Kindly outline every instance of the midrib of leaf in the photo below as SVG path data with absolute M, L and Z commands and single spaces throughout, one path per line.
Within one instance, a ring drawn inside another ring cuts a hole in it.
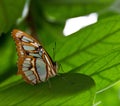
M 83 41 L 79 41 L 80 40 L 82 39 L 80 38 L 81 34 L 78 34 L 80 32 L 74 35 L 78 35 L 77 34 L 79 35 L 80 36 L 76 36 L 78 37 L 78 40 L 79 42 L 82 42 L 77 45 L 74 43 L 76 43 L 76 39 L 75 41 L 74 38 L 71 37 L 69 40 L 69 38 L 63 42 L 61 43 L 65 45 L 64 46 L 65 46 L 67 42 L 72 41 L 73 38 L 73 41 L 71 45 L 69 45 L 70 47 L 68 48 L 72 48 L 69 54 L 65 55 L 64 56 L 64 58 L 62 54 L 59 58 L 61 58 L 57 61 L 60 61 L 58 62 L 63 61 L 70 58 L 75 55 L 79 55 L 78 54 L 80 55 L 80 53 L 85 52 L 95 56 L 95 55 L 98 56 L 99 56 L 108 52 L 112 50 L 105 51 L 105 53 L 101 53 L 104 51 L 100 51 L 100 53 L 98 54 L 93 53 L 89 51 L 87 51 L 93 47 L 96 47 L 97 44 L 102 44 L 100 43 L 104 42 L 104 40 L 110 37 L 120 31 L 120 28 L 112 32 L 111 32 L 112 27 L 113 29 L 116 24 L 117 23 L 114 23 L 111 28 L 111 29 L 109 29 L 108 33 L 103 36 L 102 34 L 103 37 L 99 38 L 99 37 L 95 40 L 92 41 L 88 40 L 87 42 L 87 39 L 89 39 L 88 35 L 87 36 L 84 34 L 86 36 L 83 40 Z M 60 52 L 61 55 L 61 51 L 64 51 L 64 49 L 62 49 L 63 47 L 64 48 L 63 46 L 61 49 L 61 47 L 60 46 L 61 50 L 60 48 L 58 51 L 59 51 L 57 54 L 59 54 L 59 52 Z M 90 42 L 87 44 L 85 43 Z M 76 50 L 72 50 L 75 49 L 76 48 Z M 67 51 L 63 52 L 65 53 Z M 92 36 L 94 36 L 93 34 Z M 110 32 L 112 33 L 109 33 Z
M 76 68 L 75 70 L 74 68 L 72 72 L 76 70 L 77 72 L 86 74 L 92 77 L 92 79 L 93 77 L 95 81 L 97 86 L 97 90 L 101 90 L 106 87 L 110 85 L 112 85 L 117 82 L 120 78 L 119 71 L 120 71 L 119 66 L 120 68 L 120 60 L 119 62 L 120 56 L 120 51 L 118 51 L 118 48 L 117 50 L 113 50 L 111 53 L 101 56 L 100 56 L 97 58 L 95 58 L 90 62 L 82 67 L 81 66 Z M 98 81 L 100 80 L 104 80 L 103 81 L 107 83 L 105 85 L 105 83 L 103 84 Z M 103 73 L 108 73 L 106 74 L 101 74 Z M 100 62 L 101 61 L 103 62 Z M 111 70 L 113 71 L 110 71 Z M 117 76 L 114 76 L 115 75 Z M 96 78 L 97 77 L 99 78 Z M 100 86 L 102 87 L 99 87 Z
M 110 69 L 116 67 L 120 65 L 120 62 L 115 64 L 113 64 L 105 68 L 105 66 L 107 66 L 109 62 L 111 62 L 115 57 L 119 56 L 120 52 L 118 53 L 111 59 L 110 60 L 110 61 L 103 65 L 103 66 L 96 70 L 97 74 L 101 73 L 102 72 Z M 96 75 L 96 73 L 92 73 L 92 74 L 89 75 L 92 76 Z M 102 58 L 104 58 L 103 56 Z
M 65 39 L 67 40 L 62 41 L 62 44 L 64 44 L 64 46 L 56 46 L 58 47 L 57 50 L 59 51 L 57 54 L 58 58 L 57 56 L 58 62 L 63 65 L 62 66 L 63 70 L 65 70 L 65 72 L 69 72 L 71 69 L 71 72 L 76 72 L 85 74 L 91 76 L 95 81 L 97 86 L 97 90 L 101 90 L 108 86 L 113 84 L 119 80 L 120 78 L 119 71 L 120 61 L 120 40 L 119 36 L 120 32 L 120 27 L 119 16 L 115 16 L 115 17 L 110 18 L 100 21 L 96 24 L 87 28 L 83 29 L 83 31 L 80 31 L 74 34 L 72 34 L 74 35 Z M 67 45 L 69 49 L 68 50 L 66 49 Z M 78 43 L 76 45 L 76 43 L 78 39 Z M 60 47 L 60 50 L 58 50 L 59 49 Z M 62 54 L 63 51 L 63 56 Z M 115 38 L 115 42 L 114 40 Z M 71 52 L 70 50 L 71 48 Z
M 94 42 L 83 48 L 82 49 L 82 44 L 83 45 L 85 44 L 83 43 L 78 47 L 81 48 L 81 49 L 79 49 L 74 52 L 72 52 L 74 53 L 70 55 L 65 57 L 58 61 L 63 61 L 68 58 L 70 58 L 73 54 L 77 54 L 81 52 L 83 52 L 92 47 L 96 45 L 104 40 L 109 37 L 118 32 L 120 32 L 120 29 L 119 29 L 115 31 L 109 34 L 108 34 L 102 38 Z M 95 54 L 93 55 L 97 55 L 97 56 L 99 55 Z M 89 38 L 88 37 L 88 39 L 89 39 Z M 92 53 L 91 52 L 91 54 L 92 54 Z

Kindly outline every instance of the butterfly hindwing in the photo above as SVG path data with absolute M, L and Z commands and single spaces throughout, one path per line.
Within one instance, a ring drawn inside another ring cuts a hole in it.
M 44 81 L 48 80 L 49 78 L 55 76 L 56 74 L 56 64 L 53 63 L 51 59 L 47 53 L 43 48 L 41 44 L 35 39 L 31 36 L 27 34 L 26 33 L 19 30 L 15 30 L 17 29 L 13 30 L 12 35 L 15 41 L 18 54 L 18 74 L 21 74 L 23 76 L 24 80 L 28 82 L 29 83 L 34 84 Z

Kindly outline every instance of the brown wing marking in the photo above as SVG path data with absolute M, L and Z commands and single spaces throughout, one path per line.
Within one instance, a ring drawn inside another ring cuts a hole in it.
M 47 80 L 51 77 L 55 76 L 57 72 L 56 73 L 57 68 L 56 70 L 56 65 L 54 65 L 51 59 L 45 50 L 43 49 L 41 44 L 35 39 L 31 36 L 27 34 L 26 33 L 16 29 L 14 31 L 13 29 L 12 36 L 16 44 L 17 51 L 18 57 L 18 74 L 21 74 L 25 81 L 29 83 L 35 84 L 41 82 L 41 81 L 36 69 L 36 58 L 42 58 L 46 65 L 47 74 L 46 79 Z M 28 75 L 27 77 L 25 72 L 26 70 L 26 69 L 30 70 L 34 73 L 32 74 L 35 75 L 35 79 L 30 80 Z M 28 59 L 30 63 L 30 66 L 25 64 L 24 62 L 26 61 L 27 63 L 26 59 Z M 39 51 L 42 50 L 42 52 Z M 37 55 L 38 57 L 35 56 Z M 40 56 L 42 57 L 39 57 Z

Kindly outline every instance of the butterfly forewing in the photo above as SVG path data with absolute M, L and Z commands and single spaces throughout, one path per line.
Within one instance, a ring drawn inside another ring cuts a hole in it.
M 43 48 L 41 44 L 35 39 L 31 36 L 27 34 L 26 33 L 16 29 L 12 31 L 12 37 L 13 37 L 16 44 L 17 51 L 18 55 L 18 74 L 21 74 L 23 76 L 24 80 L 28 82 L 29 83 L 34 84 L 39 83 L 43 81 L 43 82 L 56 75 L 56 65 L 51 59 L 47 53 Z

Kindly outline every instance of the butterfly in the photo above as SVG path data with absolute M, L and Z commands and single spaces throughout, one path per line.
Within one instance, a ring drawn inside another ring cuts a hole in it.
M 33 84 L 33 85 L 41 82 L 44 82 L 50 78 L 55 76 L 57 73 L 57 67 L 56 62 L 53 62 L 51 58 L 39 42 L 34 38 L 28 34 L 24 32 L 17 29 L 14 29 L 12 32 L 12 36 L 16 44 L 16 46 L 18 57 L 18 74 L 22 75 L 23 79 L 28 83 Z

